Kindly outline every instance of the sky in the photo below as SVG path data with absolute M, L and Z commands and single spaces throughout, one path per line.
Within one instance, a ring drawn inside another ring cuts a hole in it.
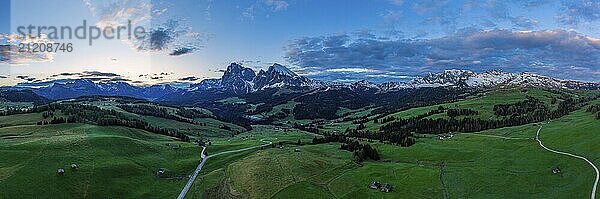
M 416 76 L 452 69 L 462 69 L 480 72 L 495 70 L 510 72 L 531 72 L 558 78 L 600 82 L 600 0 L 473 0 L 455 1 L 433 0 L 330 0 L 326 1 L 312 0 L 183 0 L 177 1 L 155 0 L 38 0 L 34 1 L 0 0 L 0 44 L 9 45 L 12 50 L 25 40 L 16 38 L 18 26 L 81 26 L 84 20 L 91 26 L 102 28 L 124 25 L 131 21 L 133 25 L 145 27 L 144 38 L 112 39 L 101 38 L 93 40 L 91 46 L 88 39 L 34 38 L 26 41 L 34 43 L 44 42 L 72 43 L 73 52 L 39 53 L 21 53 L 3 50 L 0 55 L 0 84 L 7 85 L 23 82 L 36 83 L 58 79 L 95 77 L 100 75 L 104 80 L 121 81 L 142 84 L 173 82 L 184 84 L 221 76 L 224 69 L 233 61 L 257 70 L 267 68 L 274 63 L 281 63 L 302 76 L 326 81 L 349 82 L 365 79 L 373 82 L 408 81 Z

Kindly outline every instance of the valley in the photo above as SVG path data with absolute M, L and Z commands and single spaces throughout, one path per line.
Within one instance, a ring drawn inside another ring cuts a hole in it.
M 508 199 L 517 198 L 600 199 L 600 28 L 600 0 L 526 0 L 522 1 L 474 0 L 382 0 L 360 1 L 336 0 L 256 0 L 234 1 L 200 0 L 81 0 L 37 1 L 0 0 L 0 192 L 0 199 L 34 198 L 201 199 Z
M 537 138 L 551 149 L 584 157 L 595 165 L 600 165 L 597 131 L 599 127 L 600 95 L 597 91 L 548 87 L 499 85 L 489 88 L 475 88 L 461 85 L 408 88 L 396 91 L 385 91 L 363 82 L 357 84 L 322 87 L 295 85 L 294 81 L 303 79 L 277 66 L 260 75 L 271 74 L 270 85 L 284 85 L 260 89 L 223 86 L 216 90 L 192 91 L 176 90 L 180 95 L 168 94 L 170 101 L 153 98 L 136 98 L 118 93 L 93 95 L 64 99 L 50 99 L 39 95 L 42 90 L 4 90 L 0 123 L 0 185 L 3 198 L 48 196 L 52 198 L 75 197 L 174 198 L 265 198 L 478 198 L 528 197 L 537 198 L 560 197 L 588 198 L 593 188 L 596 173 L 587 161 L 546 150 L 539 145 Z M 223 78 L 233 78 L 233 85 L 253 85 L 240 82 L 236 73 L 249 73 L 247 69 L 234 65 Z M 370 189 L 368 185 L 374 181 L 390 184 L 394 189 L 388 193 Z M 57 174 L 57 169 L 64 169 L 64 173 Z M 204 146 L 206 158 L 201 156 Z M 540 137 L 535 135 L 541 127 Z M 428 79 L 434 82 L 448 81 Z M 68 168 L 75 163 L 77 168 Z

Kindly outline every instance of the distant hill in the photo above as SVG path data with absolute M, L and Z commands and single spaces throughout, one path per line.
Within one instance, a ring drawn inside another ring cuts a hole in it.
M 35 105 L 44 104 L 50 102 L 50 100 L 44 97 L 38 95 L 32 91 L 30 90 L 0 90 L 0 101 L 17 102 L 30 102 L 34 104 Z

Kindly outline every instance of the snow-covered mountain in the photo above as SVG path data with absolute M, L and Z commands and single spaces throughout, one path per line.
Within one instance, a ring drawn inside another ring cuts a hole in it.
M 210 94 L 227 95 L 240 95 L 255 92 L 266 89 L 283 87 L 306 88 L 315 92 L 339 89 L 348 89 L 361 93 L 383 93 L 415 88 L 434 87 L 453 87 L 479 89 L 484 89 L 496 87 L 534 87 L 600 90 L 600 83 L 583 82 L 568 80 L 561 80 L 545 76 L 529 73 L 512 73 L 497 71 L 478 73 L 466 70 L 447 70 L 441 73 L 430 73 L 407 82 L 390 82 L 377 84 L 364 80 L 351 83 L 325 82 L 314 80 L 298 75 L 284 66 L 277 64 L 272 65 L 266 70 L 261 70 L 257 73 L 253 70 L 236 63 L 232 63 L 227 68 L 222 77 L 217 79 L 206 79 L 197 84 L 193 84 L 186 88 L 177 88 L 167 84 L 148 86 L 136 86 L 122 81 L 108 82 L 97 82 L 87 79 L 76 79 L 65 81 L 57 81 L 48 86 L 39 88 L 30 88 L 37 94 L 52 100 L 74 98 L 82 96 L 100 95 L 109 96 L 123 96 L 155 100 L 163 98 L 173 98 L 189 96 L 190 93 L 199 94 L 203 96 L 213 96 Z
M 221 79 L 221 87 L 227 91 L 232 92 L 236 94 L 242 94 L 252 92 L 254 91 L 253 86 L 254 88 L 254 80 L 256 76 L 255 72 L 251 68 L 246 68 L 236 63 L 232 63 L 227 69 L 224 73 Z
M 55 83 L 49 86 L 36 89 L 32 89 L 32 91 L 39 95 L 53 100 L 75 98 L 82 96 L 92 96 L 96 95 L 109 96 L 124 96 L 145 99 L 152 100 L 160 98 L 164 96 L 184 92 L 169 85 L 135 86 L 128 83 L 120 81 L 114 82 L 95 82 L 89 79 L 76 79 L 63 83 Z
M 203 90 L 217 89 L 221 89 L 222 88 L 221 79 L 205 79 L 200 82 L 201 83 L 192 84 L 188 87 L 190 87 L 190 91 Z
M 466 70 L 445 70 L 444 72 L 436 74 L 430 73 L 407 82 L 390 82 L 378 84 L 379 92 L 385 92 L 394 91 L 411 88 L 436 87 L 441 87 L 445 86 L 456 87 L 480 89 L 499 87 L 533 87 L 556 88 L 582 89 L 595 90 L 600 89 L 600 83 L 583 82 L 568 80 L 561 80 L 541 75 L 523 72 L 524 73 L 512 73 L 497 71 L 490 71 L 482 73 L 477 73 Z
M 562 80 L 541 75 L 524 72 L 522 73 L 515 73 L 503 72 L 494 70 L 481 73 L 476 73 L 472 71 L 464 70 L 446 70 L 441 73 L 430 73 L 407 82 L 388 82 L 377 84 L 364 80 L 351 83 L 341 83 L 329 82 L 317 84 L 313 84 L 313 86 L 318 86 L 321 90 L 340 89 L 348 88 L 358 92 L 364 92 L 381 93 L 397 91 L 405 89 L 423 88 L 430 87 L 456 87 L 461 88 L 484 89 L 498 87 L 531 87 L 554 88 L 580 89 L 593 90 L 600 90 L 600 83 L 574 81 L 572 80 Z
M 270 66 L 267 71 L 260 70 L 260 71 L 254 80 L 254 89 L 258 90 L 266 88 L 278 87 L 287 86 L 299 86 L 301 87 L 306 86 L 310 86 L 314 83 L 310 79 L 298 75 L 287 68 L 279 64 L 275 64 Z
M 200 90 L 198 91 L 215 89 L 236 94 L 242 94 L 249 93 L 268 88 L 273 88 L 289 86 L 302 87 L 312 86 L 316 82 L 304 77 L 298 75 L 287 68 L 279 64 L 275 64 L 269 67 L 267 71 L 261 70 L 256 74 L 252 69 L 244 67 L 241 64 L 233 63 L 228 66 L 221 79 L 215 79 L 205 80 L 200 83 L 191 85 L 189 90 Z

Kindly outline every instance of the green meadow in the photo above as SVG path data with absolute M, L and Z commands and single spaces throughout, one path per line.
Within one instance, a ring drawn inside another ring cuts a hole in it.
M 455 133 L 451 138 L 440 140 L 433 135 L 422 135 L 412 147 L 402 147 L 386 143 L 362 141 L 369 144 L 378 150 L 382 160 L 355 163 L 351 152 L 340 149 L 340 143 L 311 144 L 312 139 L 320 135 L 272 125 L 254 125 L 252 130 L 237 134 L 217 128 L 222 124 L 228 124 L 235 128 L 239 127 L 209 118 L 201 118 L 208 126 L 201 126 L 155 117 L 130 114 L 162 127 L 174 128 L 204 137 L 208 145 L 207 153 L 211 154 L 255 146 L 271 140 L 277 147 L 266 147 L 240 152 L 215 156 L 208 160 L 185 198 L 589 198 L 594 176 L 593 168 L 582 160 L 549 152 L 541 148 L 534 139 L 537 130 L 542 126 L 540 138 L 549 148 L 583 156 L 600 166 L 600 138 L 597 134 L 600 122 L 584 108 L 561 118 L 547 122 L 468 133 Z M 41 112 L 0 117 L 0 191 L 0 198 L 173 198 L 177 196 L 198 164 L 202 148 L 194 144 L 178 141 L 173 138 L 141 130 L 123 127 L 104 127 L 87 124 L 34 125 L 43 118 Z M 494 91 L 443 105 L 447 107 L 472 108 L 481 112 L 476 117 L 492 117 L 494 104 L 518 102 L 531 95 L 551 106 L 550 99 L 557 94 L 534 88 L 526 91 L 509 89 Z M 422 114 L 440 105 L 408 109 L 391 115 L 404 118 Z M 372 180 L 391 184 L 394 190 L 388 194 L 367 187 Z M 329 130 L 354 126 L 348 122 L 331 121 L 325 127 Z M 353 110 L 343 109 L 341 115 L 367 115 L 370 109 Z M 97 103 L 95 105 L 122 111 L 113 104 Z M 158 177 L 154 174 L 160 168 L 166 169 L 165 176 Z M 369 123 L 367 127 L 376 130 L 380 124 Z M 276 109 L 293 107 L 293 103 L 286 103 Z M 66 169 L 63 176 L 56 175 L 59 168 Z M 551 171 L 558 166 L 562 171 L 556 175 Z M 69 167 L 73 162 L 79 167 L 74 170 Z M 577 95 L 590 94 L 570 92 Z
M 174 177 L 187 175 L 197 164 L 200 152 L 199 148 L 192 144 L 179 142 L 167 137 L 135 129 L 119 127 L 103 127 L 81 124 L 64 124 L 62 125 L 32 126 L 19 126 L 0 128 L 0 187 L 0 198 L 168 198 L 178 194 L 185 181 L 176 179 L 158 178 L 153 174 L 160 168 L 166 168 L 166 175 Z M 181 149 L 173 149 L 165 144 L 182 144 Z M 64 176 L 58 176 L 56 171 L 60 168 L 66 169 Z M 69 167 L 73 163 L 77 164 L 79 169 L 73 170 Z
M 544 151 L 533 138 L 540 124 L 531 124 L 521 126 L 490 130 L 477 133 L 456 134 L 450 139 L 442 140 L 432 137 L 422 138 L 414 145 L 406 148 L 378 142 L 370 143 L 377 148 L 383 159 L 379 161 L 368 161 L 358 164 L 351 161 L 351 153 L 339 149 L 339 143 L 297 146 L 289 143 L 284 149 L 272 149 L 264 150 L 241 157 L 223 167 L 204 174 L 202 188 L 212 192 L 197 192 L 196 197 L 221 196 L 249 198 L 440 198 L 588 198 L 594 178 L 594 170 L 582 160 Z M 593 145 L 600 141 L 592 129 L 600 129 L 600 123 L 590 114 L 583 111 L 577 112 L 544 125 L 541 136 L 542 141 L 551 148 L 585 156 L 599 164 L 599 147 Z M 394 185 L 394 192 L 384 193 L 367 187 L 372 180 Z M 553 167 L 559 167 L 562 171 L 556 175 L 552 173 Z M 294 152 L 297 147 L 301 152 Z

